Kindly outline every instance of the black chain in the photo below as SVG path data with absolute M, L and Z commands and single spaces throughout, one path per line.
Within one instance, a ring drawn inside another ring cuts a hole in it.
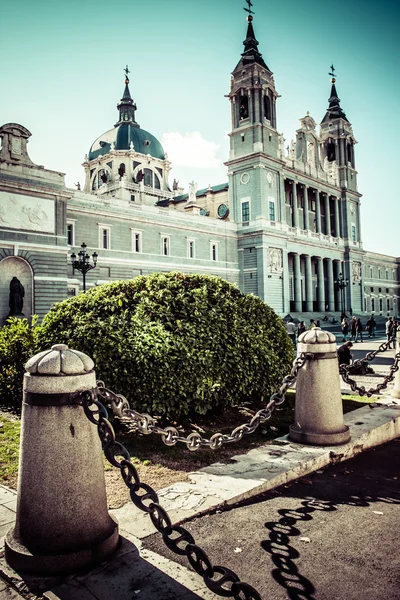
M 299 371 L 312 355 L 302 353 L 294 360 L 290 374 L 285 376 L 278 391 L 272 394 L 266 407 L 258 411 L 249 422 L 236 427 L 230 434 L 215 433 L 210 439 L 204 438 L 198 433 L 194 432 L 185 437 L 179 434 L 178 429 L 170 426 L 163 428 L 158 426 L 155 418 L 150 415 L 137 412 L 131 408 L 127 399 L 122 394 L 116 394 L 107 388 L 102 381 L 97 381 L 97 388 L 98 396 L 111 405 L 113 413 L 119 417 L 129 420 L 133 425 L 133 429 L 146 435 L 154 433 L 160 435 L 165 445 L 172 446 L 179 442 L 185 444 L 190 451 L 195 451 L 202 447 L 208 447 L 214 450 L 225 444 L 240 441 L 246 435 L 253 433 L 260 424 L 270 419 L 275 408 L 284 402 L 286 392 L 296 380 Z
M 159 503 L 156 491 L 148 484 L 141 482 L 139 475 L 131 460 L 129 451 L 120 443 L 116 441 L 114 429 L 108 419 L 107 409 L 97 400 L 98 388 L 79 393 L 76 398 L 76 403 L 82 406 L 87 417 L 97 427 L 103 450 L 108 461 L 114 466 L 120 469 L 122 478 L 129 490 L 132 501 L 141 510 L 148 513 L 154 526 L 162 535 L 163 540 L 167 547 L 175 553 L 181 555 L 185 555 L 193 568 L 203 579 L 207 587 L 217 595 L 238 600 L 262 600 L 260 594 L 250 585 L 244 582 L 230 569 L 219 565 L 213 565 L 204 550 L 197 546 L 193 537 L 184 527 L 172 524 L 171 520 L 167 512 Z
M 395 372 L 399 370 L 400 356 L 400 349 L 395 355 L 393 365 L 390 367 L 388 375 L 385 376 L 382 382 L 375 387 L 368 390 L 365 389 L 365 386 L 358 386 L 356 381 L 349 376 L 349 371 L 373 360 L 374 360 L 377 354 L 384 352 L 389 349 L 391 344 L 396 342 L 395 337 L 394 337 L 388 341 L 381 344 L 380 345 L 377 350 L 369 352 L 364 358 L 354 361 L 352 365 L 339 365 L 339 371 L 344 382 L 348 384 L 353 392 L 357 392 L 361 396 L 365 395 L 369 397 L 380 392 L 381 390 L 386 388 L 389 382 L 393 380 Z

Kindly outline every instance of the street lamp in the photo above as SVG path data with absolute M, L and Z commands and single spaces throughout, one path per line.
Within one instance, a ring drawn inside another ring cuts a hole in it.
M 96 267 L 97 261 L 98 256 L 96 252 L 93 252 L 92 257 L 93 261 L 93 265 L 89 263 L 90 257 L 86 251 L 87 245 L 83 242 L 81 246 L 81 250 L 78 252 L 78 256 L 73 252 L 70 257 L 73 269 L 81 272 L 83 276 L 83 291 L 86 292 L 86 273 Z
M 344 278 L 342 274 L 343 273 L 339 273 L 338 278 L 334 283 L 337 285 L 340 291 L 341 298 L 341 302 L 342 314 L 345 314 L 345 295 L 344 291 L 347 286 L 348 286 L 349 282 L 349 280 Z

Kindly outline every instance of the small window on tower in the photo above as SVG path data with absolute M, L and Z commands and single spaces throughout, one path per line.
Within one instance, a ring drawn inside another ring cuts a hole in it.
M 265 96 L 264 99 L 264 115 L 267 120 L 271 121 L 271 101 L 269 97 L 270 96 Z
M 249 115 L 248 110 L 248 97 L 244 95 L 239 97 L 239 115 L 241 120 L 248 118 Z

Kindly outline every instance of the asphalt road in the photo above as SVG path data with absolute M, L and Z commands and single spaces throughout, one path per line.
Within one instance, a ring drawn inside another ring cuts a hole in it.
M 398 528 L 400 513 L 400 438 L 348 461 L 333 466 L 236 507 L 192 520 L 184 525 L 207 553 L 213 564 L 223 565 L 235 571 L 241 579 L 253 585 L 265 600 L 400 600 L 400 546 Z M 185 565 L 187 560 L 170 552 L 164 545 L 160 536 L 156 534 L 144 540 L 144 546 Z

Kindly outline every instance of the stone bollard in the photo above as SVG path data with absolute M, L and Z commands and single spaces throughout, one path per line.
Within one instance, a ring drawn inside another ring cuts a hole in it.
M 344 444 L 350 440 L 349 428 L 344 424 L 340 380 L 337 355 L 336 338 L 332 333 L 316 328 L 303 333 L 299 338 L 298 353 L 311 353 L 315 355 L 299 370 L 296 386 L 295 424 L 290 427 L 289 438 L 297 443 L 323 446 Z
M 395 373 L 394 380 L 394 387 L 391 394 L 393 398 L 399 399 L 400 397 L 400 369 Z M 396 333 L 396 351 L 395 349 L 396 354 L 400 352 L 400 329 L 398 329 Z
M 87 418 L 82 407 L 73 403 L 72 395 L 76 392 L 94 388 L 96 383 L 93 361 L 86 355 L 60 344 L 31 358 L 25 366 L 21 437 L 16 520 L 15 527 L 8 531 L 5 541 L 5 557 L 10 566 L 18 571 L 46 575 L 57 573 L 72 573 L 80 569 L 91 567 L 103 561 L 114 552 L 119 542 L 118 523 L 108 514 L 101 446 L 96 427 Z

